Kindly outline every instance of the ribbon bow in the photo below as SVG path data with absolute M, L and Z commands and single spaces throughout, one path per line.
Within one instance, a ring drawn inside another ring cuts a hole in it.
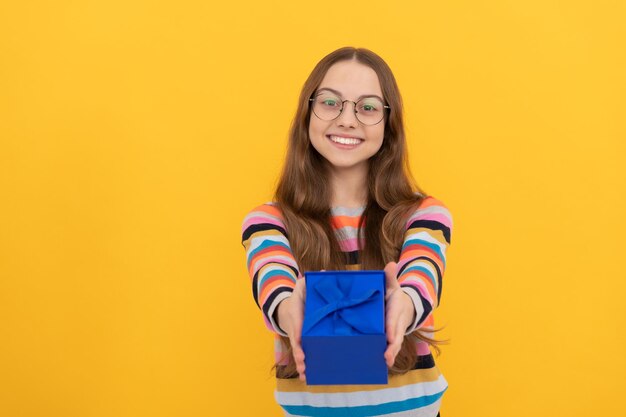
M 350 288 L 343 292 L 336 280 L 330 279 L 319 280 L 313 288 L 327 304 L 314 312 L 308 319 L 303 330 L 304 332 L 308 332 L 316 325 L 328 316 L 332 315 L 333 325 L 335 335 L 347 335 L 354 334 L 354 331 L 363 334 L 376 334 L 379 330 L 372 323 L 357 312 L 352 308 L 364 304 L 374 302 L 380 295 L 380 289 L 372 289 L 366 290 L 354 297 L 348 298 Z

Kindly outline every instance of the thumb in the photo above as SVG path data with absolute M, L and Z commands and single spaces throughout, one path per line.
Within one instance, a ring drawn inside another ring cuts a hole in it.
M 396 275 L 397 273 L 397 262 L 390 262 L 386 264 L 384 269 L 385 275 L 386 286 L 388 290 L 394 289 L 395 287 L 399 286 Z

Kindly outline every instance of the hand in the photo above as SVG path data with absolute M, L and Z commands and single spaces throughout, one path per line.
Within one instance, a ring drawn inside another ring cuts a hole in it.
M 395 359 L 401 348 L 406 330 L 413 322 L 415 318 L 415 308 L 412 300 L 409 295 L 402 290 L 397 280 L 397 263 L 391 262 L 386 265 L 384 269 L 386 280 L 386 294 L 385 298 L 386 302 L 385 327 L 388 345 L 384 355 L 388 367 L 392 367 L 395 362 Z
M 299 373 L 299 379 L 305 381 L 305 373 L 304 353 L 301 344 L 301 337 L 304 314 L 304 305 L 306 294 L 305 278 L 301 278 L 296 281 L 295 289 L 292 294 L 278 305 L 277 312 L 278 324 L 281 329 L 286 332 L 289 337 L 297 372 Z

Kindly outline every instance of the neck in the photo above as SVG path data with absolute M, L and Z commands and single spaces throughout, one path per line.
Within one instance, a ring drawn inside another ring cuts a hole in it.
M 353 208 L 363 206 L 367 204 L 368 189 L 367 184 L 367 166 L 362 165 L 356 167 L 337 169 L 332 169 L 330 173 L 330 178 L 333 196 L 331 203 L 331 207 L 348 207 Z

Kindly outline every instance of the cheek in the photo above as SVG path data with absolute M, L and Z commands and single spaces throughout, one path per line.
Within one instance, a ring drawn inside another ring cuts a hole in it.
M 384 126 L 379 127 L 377 125 L 376 128 L 371 130 L 369 136 L 371 140 L 375 142 L 381 146 L 383 142 L 384 138 Z
M 326 126 L 324 123 L 320 123 L 320 120 L 314 117 L 310 117 L 309 126 L 308 130 L 309 140 L 314 141 L 319 141 L 321 137 L 323 137 L 325 133 Z

